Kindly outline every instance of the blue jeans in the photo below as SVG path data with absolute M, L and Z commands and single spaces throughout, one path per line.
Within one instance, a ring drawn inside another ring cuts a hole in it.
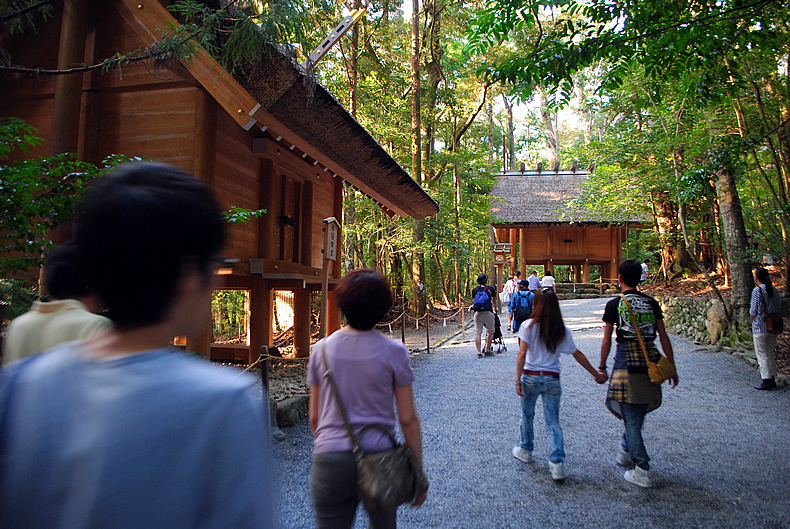
M 520 421 L 520 446 L 528 451 L 533 451 L 534 445 L 534 429 L 533 425 L 535 412 L 535 407 L 538 396 L 542 396 L 544 415 L 549 438 L 550 452 L 549 460 L 554 463 L 563 462 L 565 458 L 563 434 L 559 421 L 559 412 L 561 393 L 560 379 L 552 376 L 542 376 L 521 374 L 522 399 L 522 415 Z
M 642 432 L 642 428 L 646 414 L 648 404 L 636 404 L 622 403 L 622 412 L 625 429 L 622 446 L 629 454 L 634 464 L 645 470 L 649 470 L 649 458 L 643 441 Z

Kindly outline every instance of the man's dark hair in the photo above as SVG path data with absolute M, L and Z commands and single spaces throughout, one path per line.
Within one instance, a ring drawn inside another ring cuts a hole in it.
M 209 260 L 222 249 L 225 238 L 225 227 L 219 206 L 209 186 L 180 168 L 158 163 L 136 163 L 119 166 L 102 178 L 86 200 L 77 221 L 75 241 L 80 259 L 93 291 L 100 297 L 115 325 L 122 329 L 133 329 L 162 322 L 174 298 L 184 265 L 194 266 L 209 279 Z
M 521 272 L 520 270 L 516 270 L 515 275 L 516 277 L 520 277 L 521 276 Z
M 644 259 L 644 262 L 645 264 L 650 263 L 650 259 L 649 258 L 645 258 L 647 259 Z
M 44 283 L 51 297 L 59 300 L 83 298 L 90 293 L 88 279 L 78 261 L 77 249 L 73 242 L 67 242 L 51 252 L 47 259 L 44 271 Z
M 620 264 L 618 268 L 618 274 L 623 277 L 621 278 L 626 285 L 634 287 L 638 285 L 641 278 L 642 271 L 641 264 L 635 259 L 627 259 Z
M 392 306 L 392 295 L 389 283 L 384 275 L 373 269 L 366 268 L 352 271 L 343 278 L 334 291 L 336 301 L 351 327 L 358 330 L 370 330 L 384 317 Z

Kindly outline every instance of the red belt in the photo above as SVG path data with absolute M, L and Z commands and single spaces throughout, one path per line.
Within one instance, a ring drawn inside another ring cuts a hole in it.
M 561 377 L 559 376 L 561 375 L 557 372 L 546 371 L 542 371 L 524 370 L 523 373 L 528 375 L 543 376 L 551 376 L 557 378 Z

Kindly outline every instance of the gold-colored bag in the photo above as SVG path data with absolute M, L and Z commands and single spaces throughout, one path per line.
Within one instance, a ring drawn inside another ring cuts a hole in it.
M 676 375 L 676 369 L 673 363 L 668 360 L 665 356 L 660 355 L 660 359 L 656 364 L 650 360 L 634 314 L 628 301 L 625 295 L 620 296 L 624 300 L 628 310 L 641 348 L 643 352 L 648 369 L 648 375 L 652 383 L 657 384 L 661 384 L 668 379 L 670 379 Z

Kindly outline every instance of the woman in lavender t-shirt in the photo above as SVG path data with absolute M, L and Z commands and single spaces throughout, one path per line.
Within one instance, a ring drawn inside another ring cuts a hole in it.
M 389 283 L 383 275 L 372 269 L 358 269 L 346 275 L 334 291 L 336 300 L 346 318 L 348 325 L 313 346 L 308 369 L 308 381 L 310 385 L 309 422 L 315 439 L 311 483 L 318 528 L 351 528 L 359 502 L 356 480 L 356 465 L 351 442 L 335 398 L 324 375 L 324 355 L 333 375 L 353 429 L 358 433 L 363 450 L 373 452 L 387 450 L 393 447 L 389 436 L 379 427 L 365 428 L 371 425 L 378 425 L 395 432 L 396 416 L 393 402 L 397 403 L 397 416 L 407 444 L 418 463 L 422 465 L 422 445 L 419 419 L 414 404 L 412 385 L 414 376 L 410 366 L 408 352 L 403 344 L 386 337 L 374 327 L 393 305 Z M 396 528 L 396 509 L 371 517 L 370 528 Z M 415 498 L 413 506 L 419 506 L 425 501 L 427 493 Z

